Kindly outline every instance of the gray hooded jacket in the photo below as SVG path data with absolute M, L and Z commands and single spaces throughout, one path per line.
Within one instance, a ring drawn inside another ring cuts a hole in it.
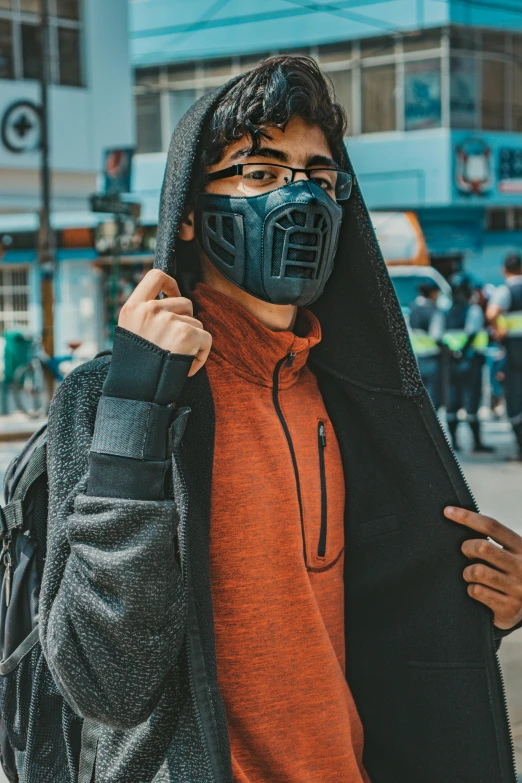
M 106 392 L 110 357 L 84 365 L 70 375 L 54 396 L 49 419 L 49 479 L 50 501 L 48 549 L 41 596 L 40 640 L 45 657 L 37 660 L 43 683 L 48 669 L 63 705 L 63 744 L 50 749 L 45 739 L 45 704 L 21 755 L 26 783 L 167 783 L 232 783 L 226 716 L 217 683 L 209 570 L 209 523 L 214 434 L 212 394 L 204 368 L 186 382 L 172 421 L 155 401 L 168 360 L 167 353 L 119 332 L 141 355 L 147 378 L 139 392 L 113 359 L 112 396 Z M 340 446 L 347 483 L 345 584 L 347 676 L 365 729 L 365 766 L 373 783 L 514 783 L 512 748 L 490 611 L 467 596 L 461 573 L 467 562 L 459 549 L 467 534 L 442 515 L 446 504 L 476 507 L 422 385 L 401 313 L 359 188 L 346 205 L 335 268 L 322 296 L 310 307 L 321 323 L 323 339 L 311 352 L 308 365 L 315 373 Z M 173 135 L 162 197 L 156 265 L 177 278 L 176 238 L 204 122 L 224 87 L 203 97 L 182 120 Z M 170 432 L 170 448 L 160 454 L 161 429 Z M 151 446 L 147 439 L 152 430 L 159 440 Z M 120 393 L 114 392 L 114 377 L 121 380 Z

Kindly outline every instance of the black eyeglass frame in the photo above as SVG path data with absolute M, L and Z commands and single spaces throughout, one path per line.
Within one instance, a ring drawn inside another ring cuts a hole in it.
M 350 192 L 347 196 L 340 199 L 336 197 L 336 201 L 348 201 L 351 195 L 356 181 L 355 175 L 351 172 L 342 169 L 325 167 L 295 168 L 282 164 L 263 162 L 258 162 L 255 163 L 247 162 L 232 165 L 224 169 L 206 174 L 207 181 L 213 181 L 230 177 L 242 175 L 244 166 L 263 165 L 289 170 L 293 173 L 289 184 L 293 184 L 296 173 L 306 173 L 308 180 L 312 179 L 309 172 L 316 171 L 333 171 L 345 174 L 350 178 L 351 182 Z

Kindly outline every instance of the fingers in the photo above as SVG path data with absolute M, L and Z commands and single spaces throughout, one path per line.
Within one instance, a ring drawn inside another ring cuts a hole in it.
M 522 602 L 522 585 L 518 581 L 507 574 L 490 567 L 484 564 L 477 563 L 467 567 L 463 573 L 464 578 L 467 582 L 476 584 L 486 586 L 513 598 L 518 599 Z
M 177 282 L 170 276 L 158 269 L 151 269 L 143 278 L 130 296 L 127 302 L 133 304 L 153 300 L 162 291 L 170 297 L 180 297 L 180 292 Z
M 522 555 L 522 537 L 509 528 L 492 518 L 482 514 L 455 507 L 449 506 L 444 509 L 445 516 L 451 520 L 475 530 L 491 538 L 508 550 Z
M 193 376 L 205 363 L 208 357 L 212 343 L 212 338 L 210 334 L 203 330 L 200 335 L 200 347 L 192 364 L 188 376 L 189 377 Z
M 492 542 L 486 539 L 469 539 L 463 543 L 461 549 L 464 555 L 470 559 L 482 560 L 507 573 L 512 572 L 517 572 L 521 569 L 520 562 L 520 558 Z M 519 577 L 522 579 L 522 570 Z
M 502 630 L 508 630 L 518 624 L 522 618 L 522 600 L 512 596 L 508 596 L 482 584 L 470 584 L 467 589 L 469 594 L 472 598 L 489 607 L 493 612 L 495 625 Z

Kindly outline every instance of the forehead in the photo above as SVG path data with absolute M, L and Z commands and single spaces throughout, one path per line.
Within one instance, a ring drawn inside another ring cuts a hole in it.
M 283 129 L 271 125 L 263 128 L 269 135 L 263 136 L 260 143 L 263 148 L 270 148 L 286 154 L 288 164 L 298 167 L 307 165 L 308 161 L 315 156 L 332 157 L 332 153 L 324 133 L 319 126 L 306 124 L 299 116 L 291 119 Z M 240 162 L 242 157 L 246 158 L 252 144 L 250 136 L 244 136 L 227 147 L 219 167 L 228 161 Z

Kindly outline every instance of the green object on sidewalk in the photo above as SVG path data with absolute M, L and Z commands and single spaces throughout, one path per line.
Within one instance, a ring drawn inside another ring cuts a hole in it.
M 28 362 L 30 358 L 32 341 L 26 337 L 19 331 L 8 331 L 4 333 L 5 342 L 4 355 L 4 383 L 6 386 L 13 382 L 15 372 L 18 367 Z

